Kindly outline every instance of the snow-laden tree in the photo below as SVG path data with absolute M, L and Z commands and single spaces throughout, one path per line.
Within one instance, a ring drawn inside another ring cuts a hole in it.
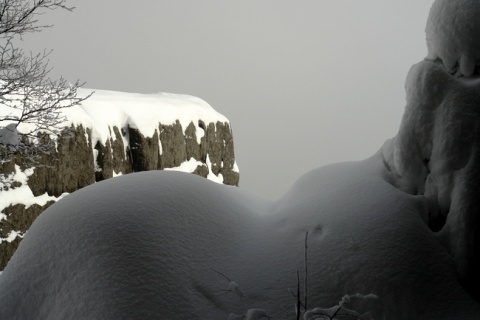
M 24 35 L 41 31 L 50 26 L 39 24 L 38 17 L 47 10 L 62 9 L 70 11 L 74 8 L 66 6 L 66 0 L 0 0 L 0 161 L 9 160 L 14 154 L 20 154 L 34 160 L 36 155 L 48 152 L 55 138 L 64 128 L 63 124 L 65 117 L 62 113 L 62 109 L 74 106 L 80 103 L 88 97 L 77 97 L 77 89 L 82 85 L 78 80 L 72 84 L 63 79 L 53 80 L 49 78 L 49 72 L 48 57 L 51 51 L 43 51 L 39 53 L 26 52 L 17 46 Z M 16 128 L 21 124 L 20 133 Z M 44 139 L 48 136 L 54 139 Z M 44 143 L 37 143 L 40 139 Z

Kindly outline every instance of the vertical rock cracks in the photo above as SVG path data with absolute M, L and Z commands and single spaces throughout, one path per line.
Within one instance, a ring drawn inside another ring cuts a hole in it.
M 192 173 L 205 177 L 210 173 L 223 176 L 223 184 L 237 186 L 239 182 L 239 174 L 235 163 L 232 131 L 228 122 L 204 123 L 200 121 L 197 125 L 192 122 L 186 128 L 182 128 L 181 123 L 177 121 L 173 124 L 160 124 L 150 136 L 144 136 L 138 129 L 128 126 L 124 128 L 109 127 L 110 135 L 106 141 L 92 141 L 91 129 L 81 126 L 73 126 L 58 139 L 56 149 L 51 151 L 50 155 L 44 155 L 40 163 L 28 178 L 28 186 L 35 197 L 45 195 L 59 197 L 64 193 L 69 193 L 96 182 L 111 178 L 120 174 L 177 167 L 192 158 L 200 163 Z M 19 244 L 23 235 L 37 216 L 55 201 L 48 201 L 44 206 L 35 204 L 28 207 L 22 204 L 13 204 L 1 209 L 0 228 L 0 270 L 3 269 Z M 21 159 L 17 158 L 9 162 L 0 164 L 0 174 L 13 176 L 16 164 L 23 170 L 27 169 Z M 21 183 L 13 184 L 9 188 L 20 187 Z M 197 132 L 202 136 L 198 139 Z

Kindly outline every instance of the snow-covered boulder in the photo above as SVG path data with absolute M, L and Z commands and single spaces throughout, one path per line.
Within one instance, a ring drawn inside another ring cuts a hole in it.
M 384 146 L 383 151 L 387 166 L 397 177 L 391 182 L 405 192 L 424 196 L 429 207 L 423 218 L 438 239 L 455 259 L 459 275 L 468 291 L 480 301 L 480 218 L 480 77 L 477 71 L 480 61 L 480 2 L 471 0 L 436 0 L 432 7 L 426 29 L 429 54 L 426 60 L 412 67 L 406 81 L 407 104 L 398 135 Z
M 238 185 L 239 175 L 235 160 L 232 132 L 227 118 L 217 112 L 203 100 L 192 96 L 171 94 L 136 94 L 97 90 L 94 95 L 79 106 L 64 110 L 67 120 L 64 125 L 71 127 L 56 141 L 56 146 L 37 163 L 31 163 L 29 159 L 15 157 L 12 161 L 0 163 L 0 271 L 5 266 L 34 219 L 48 206 L 66 194 L 96 182 L 116 176 L 133 172 L 162 169 L 177 170 L 194 173 L 215 181 L 231 185 Z M 0 130 L 4 141 L 12 142 L 14 137 L 18 137 L 16 129 L 10 125 Z M 18 131 L 27 130 L 26 125 L 20 125 Z M 88 94 L 90 90 L 79 90 L 81 95 Z
M 392 183 L 410 194 L 422 195 L 427 200 L 428 208 L 423 218 L 428 225 L 456 260 L 459 274 L 471 293 L 480 299 L 480 276 L 478 272 L 480 268 L 480 111 L 480 78 L 456 78 L 447 73 L 442 66 L 428 61 L 424 61 L 414 66 L 410 71 L 407 82 L 407 106 L 398 135 L 392 140 L 387 142 L 383 149 L 388 168 L 394 172 L 396 176 Z
M 446 67 L 447 71 L 465 76 L 470 76 L 475 73 L 480 74 L 480 18 L 480 2 L 477 0 L 436 0 L 432 6 L 426 28 L 426 34 L 428 50 L 428 58 L 432 60 L 440 59 Z

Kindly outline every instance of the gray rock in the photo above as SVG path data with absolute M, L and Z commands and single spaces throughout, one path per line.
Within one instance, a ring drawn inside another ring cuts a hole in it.
M 191 122 L 185 131 L 178 120 L 175 124 L 159 124 L 158 129 L 149 136 L 145 136 L 138 130 L 132 127 L 120 128 L 115 126 L 110 129 L 110 138 L 103 142 L 99 141 L 92 145 L 91 129 L 82 126 L 70 127 L 58 140 L 56 149 L 52 149 L 49 155 L 44 155 L 28 180 L 28 185 L 34 195 L 39 196 L 46 193 L 50 196 L 58 197 L 65 193 L 71 193 L 90 184 L 111 178 L 116 174 L 120 174 L 177 167 L 192 158 L 203 163 L 196 168 L 193 173 L 206 178 L 210 171 L 207 162 L 207 155 L 211 162 L 211 170 L 215 175 L 222 174 L 224 178 L 224 184 L 238 186 L 239 174 L 235 168 L 234 150 L 232 132 L 228 123 L 219 122 L 206 124 L 201 121 L 198 126 L 205 131 L 198 144 L 195 124 Z M 11 205 L 0 210 L 7 217 L 0 221 L 0 238 L 6 238 L 13 231 L 25 233 L 38 215 L 54 202 L 50 201 L 45 206 L 35 205 L 26 208 L 22 204 Z M 13 242 L 0 241 L 0 271 L 4 268 L 20 243 L 21 238 L 17 237 Z M 24 170 L 29 166 L 17 157 L 9 162 L 0 163 L 0 174 L 8 175 L 15 172 L 15 164 L 19 165 Z M 3 190 L 22 186 L 15 181 Z

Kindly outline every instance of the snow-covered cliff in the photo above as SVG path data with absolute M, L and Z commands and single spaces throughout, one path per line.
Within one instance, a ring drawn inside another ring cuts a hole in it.
M 238 185 L 239 175 L 234 156 L 233 138 L 228 119 L 216 111 L 203 100 L 191 96 L 162 93 L 156 94 L 136 94 L 97 90 L 94 95 L 81 105 L 63 110 L 68 120 L 63 124 L 70 127 L 56 142 L 56 148 L 48 155 L 43 155 L 41 160 L 33 166 L 18 157 L 11 161 L 0 163 L 0 238 L 0 271 L 5 266 L 34 219 L 50 205 L 67 194 L 93 183 L 127 173 L 161 169 L 174 170 L 194 173 L 219 183 Z M 90 90 L 80 90 L 80 95 L 87 95 Z M 28 128 L 22 125 L 17 129 L 21 132 Z

